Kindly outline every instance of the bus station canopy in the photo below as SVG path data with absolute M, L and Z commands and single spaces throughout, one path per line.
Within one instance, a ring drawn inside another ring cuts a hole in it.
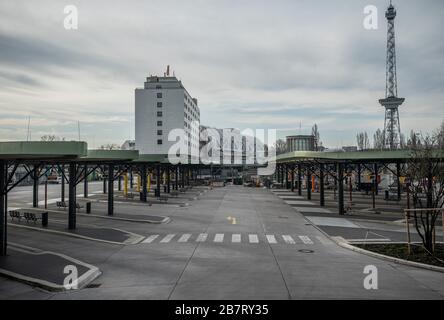
M 23 161 L 27 160 L 31 161 L 48 160 L 60 160 L 67 159 L 71 160 L 87 155 L 87 142 L 71 141 L 25 141 L 12 142 L 8 141 L 9 142 L 0 142 L 0 160 L 19 160 Z
M 136 150 L 108 150 L 97 149 L 93 150 L 88 150 L 86 156 L 81 157 L 78 161 L 79 162 L 125 162 L 132 161 L 139 158 L 139 152 Z

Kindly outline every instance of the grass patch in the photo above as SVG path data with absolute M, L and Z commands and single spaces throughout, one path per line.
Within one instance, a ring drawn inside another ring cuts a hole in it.
M 444 261 L 444 244 L 436 244 L 435 253 L 435 257 L 430 255 L 423 249 L 421 245 L 411 245 L 412 252 L 408 255 L 408 249 L 407 244 L 356 244 L 355 246 L 366 250 L 385 255 L 406 260 L 411 261 L 442 267 L 444 267 L 444 263 L 439 261 L 439 259 Z

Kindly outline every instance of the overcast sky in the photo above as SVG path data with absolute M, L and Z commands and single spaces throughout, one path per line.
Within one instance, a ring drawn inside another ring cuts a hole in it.
M 384 112 L 377 100 L 385 95 L 386 22 L 384 14 L 388 1 L 368 0 L 246 1 L 242 0 L 224 1 L 91 1 L 0 1 L 0 140 L 26 140 L 28 116 L 31 120 L 32 140 L 48 133 L 72 139 L 78 139 L 77 124 L 80 120 L 81 136 L 93 148 L 106 143 L 120 143 L 134 136 L 134 88 L 143 86 L 144 79 L 151 74 L 162 75 L 169 63 L 188 91 L 199 100 L 202 124 L 219 127 L 254 128 L 277 128 L 280 136 L 302 132 L 307 134 L 314 123 L 318 124 L 323 144 L 330 147 L 355 144 L 355 133 L 364 130 L 371 134 L 379 127 L 383 128 Z M 400 109 L 401 130 L 406 133 L 412 129 L 425 132 L 439 126 L 443 118 L 444 52 L 444 0 L 399 1 L 394 1 L 398 14 L 396 22 L 398 77 L 398 95 L 407 99 Z M 77 5 L 79 13 L 79 30 L 65 30 L 63 7 L 69 4 Z M 379 9 L 379 30 L 363 29 L 364 7 L 370 3 Z

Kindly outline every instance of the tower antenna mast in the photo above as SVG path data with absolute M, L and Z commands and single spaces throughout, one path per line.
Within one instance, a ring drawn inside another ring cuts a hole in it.
M 390 4 L 385 14 L 387 21 L 387 45 L 386 68 L 386 91 L 385 98 L 378 101 L 385 108 L 384 137 L 384 149 L 397 149 L 401 147 L 401 136 L 399 116 L 398 107 L 404 102 L 405 98 L 398 98 L 397 93 L 396 55 L 395 44 L 395 35 L 394 22 L 396 15 L 396 11 L 392 4 L 392 1 L 390 0 Z

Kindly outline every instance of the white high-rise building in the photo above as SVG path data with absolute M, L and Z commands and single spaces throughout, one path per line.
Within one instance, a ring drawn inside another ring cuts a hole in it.
M 171 130 L 176 129 L 184 129 L 189 138 L 188 141 L 189 147 L 199 148 L 199 134 L 200 112 L 198 105 L 197 100 L 190 95 L 181 82 L 174 76 L 169 76 L 167 73 L 164 77 L 152 76 L 147 78 L 143 88 L 139 88 L 135 89 L 135 137 L 136 149 L 142 154 L 168 154 L 169 149 L 176 141 L 168 141 L 168 135 Z M 192 122 L 196 122 L 196 126 L 192 126 Z

